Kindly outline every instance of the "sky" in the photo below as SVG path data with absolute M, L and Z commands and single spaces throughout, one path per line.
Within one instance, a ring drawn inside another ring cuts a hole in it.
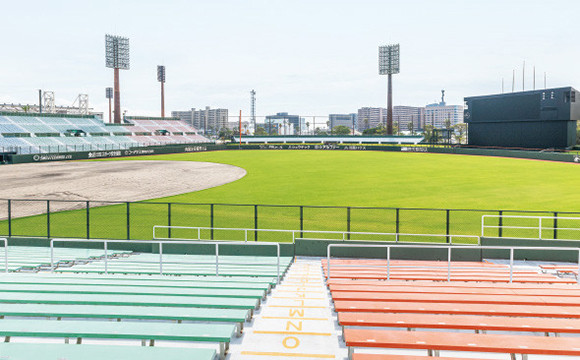
M 548 87 L 570 86 L 580 87 L 580 77 L 577 15 L 580 11 L 580 0 L 457 0 L 351 0 L 168 0 L 164 1 L 136 0 L 111 1 L 22 0 L 3 1 L 0 28 L 3 38 L 0 59 L 0 102 L 37 103 L 39 89 L 54 91 L 57 105 L 70 106 L 81 92 L 89 95 L 90 106 L 101 112 L 109 111 L 104 89 L 113 84 L 113 70 L 105 67 L 104 46 L 105 33 L 130 37 L 131 70 L 121 70 L 121 105 L 128 115 L 160 116 L 160 87 L 156 77 L 156 65 L 166 65 L 166 111 L 208 107 L 229 109 L 231 115 L 250 115 L 250 90 L 256 90 L 256 114 L 261 116 L 282 112 L 307 116 L 325 116 L 331 113 L 351 113 L 364 106 L 386 106 L 386 77 L 378 74 L 378 45 L 401 43 L 400 74 L 393 76 L 393 105 L 421 106 L 438 101 L 444 88 L 447 104 L 463 104 L 463 97 L 501 92 L 502 77 L 507 91 L 511 91 L 513 70 L 515 70 L 515 91 L 522 91 L 523 64 L 525 60 L 525 89 L 532 89 L 534 65 L 536 69 L 536 88 L 542 88 L 545 71 Z

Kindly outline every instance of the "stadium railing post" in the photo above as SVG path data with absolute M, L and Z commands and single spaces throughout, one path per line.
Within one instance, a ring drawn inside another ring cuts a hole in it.
M 557 226 L 558 228 L 558 212 L 554 212 L 553 215 L 554 215 L 553 224 L 553 236 L 554 240 L 557 239 L 558 233 Z
M 399 241 L 399 214 L 400 210 L 401 209 L 397 208 L 395 210 L 395 234 L 397 234 L 396 239 L 396 241 Z
M 168 238 L 171 238 L 171 224 L 172 226 L 171 217 L 171 206 L 172 204 L 168 202 L 167 204 L 168 206 L 167 213 L 168 211 Z
M 210 204 L 210 229 L 211 227 L 210 235 L 210 239 L 213 240 L 214 240 L 214 204 Z
M 254 237 L 255 237 L 254 241 L 258 241 L 258 233 L 257 228 L 258 230 L 258 205 L 254 205 L 254 229 L 256 229 L 255 232 Z
M 450 236 L 449 238 L 450 232 L 450 211 L 448 208 L 446 211 L 446 236 L 447 234 L 446 241 L 448 243 L 450 243 Z
M 12 200 L 10 199 L 8 199 L 8 234 L 10 238 L 12 235 Z
M 47 238 L 50 238 L 50 232 L 51 228 L 50 219 L 50 200 L 47 200 L 46 203 L 47 224 L 47 229 L 46 234 L 47 232 Z
M 350 240 L 351 238 L 351 233 L 350 235 L 351 227 L 351 207 L 347 207 L 347 239 Z
M 126 226 L 127 240 L 130 240 L 130 202 L 126 202 Z
M 90 239 L 90 201 L 86 201 L 86 238 L 89 239 Z
M 304 218 L 303 213 L 304 207 L 302 206 L 300 206 L 300 237 L 303 238 L 304 222 Z
M 503 237 L 503 211 L 500 210 L 499 212 L 499 216 L 498 233 L 498 237 Z

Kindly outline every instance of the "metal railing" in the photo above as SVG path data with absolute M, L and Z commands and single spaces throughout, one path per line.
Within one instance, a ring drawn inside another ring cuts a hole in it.
M 262 204 L 206 203 L 186 203 L 153 201 L 141 202 L 123 201 L 22 199 L 0 199 L 0 237 L 38 237 L 122 239 L 152 239 L 151 227 L 156 224 L 170 226 L 195 224 L 211 228 L 234 227 L 258 230 L 248 232 L 248 241 L 273 241 L 273 236 L 259 230 L 278 229 L 292 229 L 288 231 L 300 231 L 300 238 L 315 231 L 338 230 L 346 234 L 346 240 L 357 239 L 356 233 L 415 234 L 480 235 L 483 215 L 527 215 L 531 216 L 580 217 L 580 212 L 564 212 L 467 209 L 409 208 Z M 557 233 L 557 228 L 553 234 L 580 239 L 580 232 Z M 489 237 L 507 237 L 500 226 L 496 233 L 486 230 Z M 237 237 L 226 236 L 227 240 L 245 241 L 241 231 Z M 218 236 L 210 236 L 210 240 L 223 240 Z M 559 227 L 564 222 L 553 219 Z M 291 240 L 289 235 L 285 235 L 287 241 Z
M 0 238 L 0 241 L 4 243 L 4 263 L 5 273 L 8 273 L 9 271 L 8 258 L 8 242 L 6 238 Z
M 466 249 L 466 246 L 449 245 L 445 244 L 437 245 L 403 245 L 399 244 L 395 245 L 367 245 L 345 244 L 329 244 L 327 247 L 327 280 L 331 278 L 331 250 L 333 248 L 386 248 L 386 260 L 387 280 L 390 280 L 391 270 L 391 248 L 395 247 L 400 248 L 441 249 L 447 249 L 447 281 L 451 282 L 451 277 L 452 249 Z M 514 250 L 565 251 L 573 251 L 578 253 L 578 271 L 580 276 L 580 248 L 562 247 L 517 247 L 495 246 L 469 246 L 468 249 L 495 250 L 509 250 L 509 283 L 513 283 L 514 263 Z M 384 266 L 372 265 L 338 265 L 334 264 L 332 267 L 347 267 L 351 268 L 355 267 L 376 268 L 384 269 Z M 453 267 L 453 269 L 473 269 L 473 267 Z M 579 275 L 576 282 L 580 285 L 580 277 Z M 422 266 L 419 268 L 425 268 L 429 266 Z
M 291 234 L 293 244 L 296 239 L 321 240 L 335 240 L 348 241 L 352 235 L 391 237 L 393 242 L 400 242 L 402 237 L 416 237 L 442 239 L 452 244 L 454 239 L 460 238 L 467 239 L 475 239 L 475 244 L 480 245 L 480 237 L 476 235 L 430 234 L 391 233 L 375 232 L 339 231 L 309 230 L 295 230 L 273 229 L 230 228 L 205 227 L 170 226 L 158 225 L 153 226 L 153 239 L 160 240 L 210 240 L 208 239 L 202 239 L 202 230 L 209 231 L 213 234 L 214 231 L 244 232 L 244 242 L 248 242 L 248 233 L 255 232 L 266 232 Z M 181 238 L 171 237 L 171 230 L 194 230 L 195 238 Z M 339 238 L 306 238 L 303 234 L 322 234 L 339 235 Z M 162 237 L 158 235 L 158 229 L 166 229 L 169 237 Z M 372 241 L 372 239 L 357 239 L 357 241 Z
M 577 240 L 575 239 L 569 239 L 558 237 L 557 232 L 560 231 L 575 231 L 580 233 L 580 227 L 573 228 L 567 227 L 562 227 L 558 226 L 558 222 L 573 221 L 578 221 L 580 226 L 580 217 L 567 217 L 545 216 L 526 216 L 504 215 L 483 215 L 481 225 L 481 237 L 485 236 L 485 229 L 498 229 L 502 234 L 504 229 L 509 229 L 530 230 L 537 231 L 537 238 L 532 239 L 544 240 L 546 239 L 571 240 Z M 522 226 L 506 225 L 502 222 L 507 219 L 526 220 L 537 220 L 537 226 Z M 490 225 L 486 223 L 486 219 L 495 219 L 492 223 L 496 223 L 499 225 Z M 530 239 L 530 237 L 509 236 L 513 238 Z M 546 237 L 544 236 L 546 231 L 551 232 L 551 237 Z
M 239 265 L 239 263 L 225 262 L 219 260 L 219 249 L 220 245 L 248 246 L 272 246 L 276 248 L 277 268 L 277 282 L 279 285 L 280 279 L 280 247 L 279 243 L 262 242 L 256 243 L 216 241 L 208 241 L 156 240 L 119 240 L 103 239 L 95 240 L 60 238 L 56 238 L 50 240 L 50 245 L 51 273 L 56 269 L 54 254 L 55 249 L 54 244 L 58 242 L 61 243 L 73 242 L 78 243 L 103 243 L 104 257 L 103 256 L 104 266 L 104 273 L 109 274 L 109 256 L 110 252 L 107 245 L 112 243 L 133 244 L 151 244 L 159 246 L 159 260 L 154 262 L 150 261 L 135 261 L 132 263 L 151 264 L 159 264 L 159 274 L 163 276 L 164 264 L 210 264 L 207 262 L 182 262 L 168 261 L 164 260 L 163 247 L 164 244 L 195 245 L 215 245 L 215 275 L 220 276 L 219 265 Z M 243 263 L 246 265 L 262 265 L 255 263 Z

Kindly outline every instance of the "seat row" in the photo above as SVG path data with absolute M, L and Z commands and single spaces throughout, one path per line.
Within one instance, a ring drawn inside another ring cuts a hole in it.
M 245 323 L 252 320 L 254 310 L 258 308 L 276 281 L 273 277 L 220 277 L 112 276 L 10 273 L 0 275 L 0 334 L 8 344 L 3 344 L 7 352 L 28 353 L 31 349 L 20 343 L 11 344 L 12 339 L 21 337 L 62 338 L 67 342 L 71 339 L 81 345 L 84 339 L 104 339 L 115 342 L 120 339 L 140 341 L 142 345 L 154 345 L 160 341 L 175 341 L 184 344 L 191 342 L 202 342 L 214 348 L 200 350 L 199 355 L 196 349 L 170 350 L 166 357 L 161 348 L 155 352 L 140 350 L 134 354 L 143 354 L 143 358 L 179 358 L 212 359 L 216 355 L 215 346 L 219 349 L 217 354 L 223 359 L 227 353 L 232 336 L 242 336 Z M 46 346 L 47 350 L 61 354 L 58 358 L 69 358 L 68 348 Z M 82 344 L 103 358 L 110 350 Z M 82 352 L 72 352 L 70 358 L 80 357 Z M 41 348 L 46 344 L 37 344 Z
M 327 281 L 332 297 L 339 324 L 343 330 L 343 338 L 349 350 L 349 358 L 357 360 L 416 360 L 424 357 L 395 354 L 359 354 L 354 348 L 406 349 L 425 350 L 430 359 L 444 351 L 446 356 L 452 352 L 509 353 L 514 360 L 519 353 L 524 360 L 530 354 L 580 356 L 579 336 L 580 332 L 580 286 L 575 285 L 528 282 L 509 284 L 494 282 L 494 276 L 488 281 L 479 279 L 475 282 L 461 282 L 421 281 L 359 279 L 354 269 L 351 278 L 344 276 L 334 277 L 331 271 L 331 277 Z M 346 260 L 356 270 L 358 263 L 363 269 L 367 261 Z M 474 263 L 473 267 L 487 268 L 483 263 Z M 420 262 L 415 262 L 414 266 L 420 269 Z

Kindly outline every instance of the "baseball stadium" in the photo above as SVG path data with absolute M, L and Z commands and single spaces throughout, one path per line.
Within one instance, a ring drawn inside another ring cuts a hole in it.
M 88 100 L 81 97 L 76 108 L 57 107 L 52 93 L 40 91 L 38 104 L 3 104 L 0 113 L 0 341 L 0 360 L 182 360 L 334 359 L 339 360 L 557 360 L 580 359 L 580 214 L 576 189 L 580 171 L 576 140 L 580 109 L 580 93 L 570 86 L 466 97 L 461 121 L 467 130 L 465 142 L 451 127 L 414 132 L 413 121 L 403 135 L 393 114 L 391 76 L 399 73 L 399 44 L 379 46 L 379 74 L 388 76 L 387 108 L 383 134 L 337 133 L 287 132 L 286 118 L 273 129 L 271 116 L 262 123 L 265 134 L 257 134 L 253 89 L 249 123 L 256 132 L 242 131 L 242 115 L 231 117 L 237 130 L 222 137 L 177 116 L 165 116 L 165 66 L 157 67 L 157 78 L 161 86 L 161 116 L 124 116 L 120 101 L 119 70 L 129 70 L 129 38 L 105 35 L 106 66 L 114 72 L 114 86 L 106 90 L 110 114 L 90 114 Z

